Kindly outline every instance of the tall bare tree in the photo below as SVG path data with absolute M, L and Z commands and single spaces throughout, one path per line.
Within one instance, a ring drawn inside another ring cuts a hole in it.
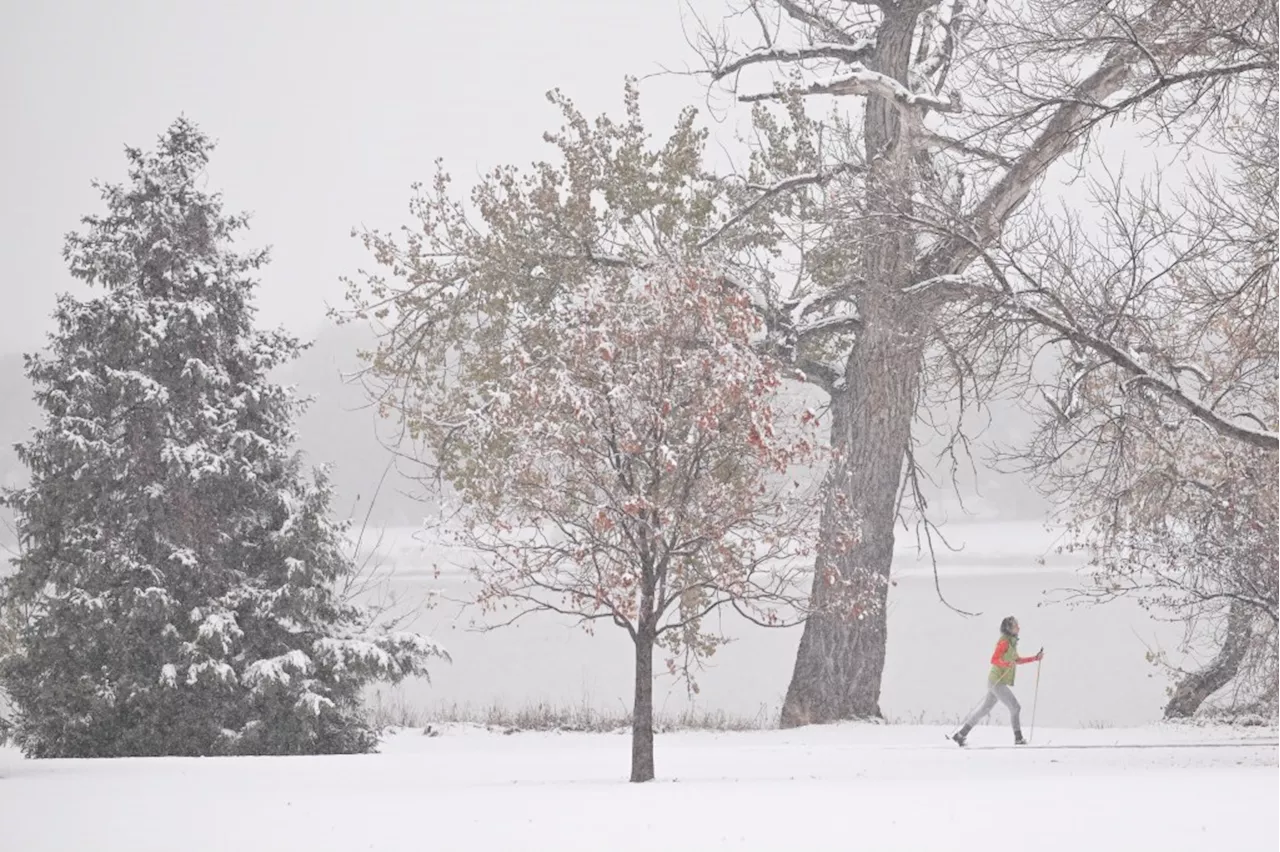
M 1010 453 L 1008 460 L 1033 473 L 1061 503 L 1074 532 L 1074 546 L 1089 553 L 1095 576 L 1089 594 L 1102 601 L 1129 595 L 1184 623 L 1187 649 L 1210 647 L 1217 651 L 1201 669 L 1182 672 L 1164 713 L 1170 718 L 1192 715 L 1215 693 L 1223 693 L 1227 707 L 1276 710 L 1278 576 L 1276 436 L 1280 377 L 1280 300 L 1277 282 L 1277 87 L 1274 67 L 1270 73 L 1237 79 L 1220 78 L 1181 114 L 1201 119 L 1182 135 L 1182 171 L 1136 185 L 1116 178 L 1094 188 L 1095 228 L 1069 218 L 1045 219 L 1029 256 L 988 260 L 1006 296 L 994 297 L 1013 325 L 1023 321 L 1048 346 L 1058 349 L 1065 368 L 1037 387 L 1046 415 L 1033 443 Z
M 847 118 L 766 147 L 765 180 L 754 180 L 762 195 L 802 183 L 825 186 L 826 210 L 838 199 L 842 222 L 825 233 L 826 252 L 840 255 L 836 270 L 809 276 L 772 310 L 776 337 L 802 353 L 821 334 L 824 369 L 809 372 L 831 392 L 832 444 L 839 460 L 831 472 L 817 577 L 829 566 L 873 600 L 868 617 L 853 620 L 816 615 L 806 623 L 782 716 L 784 726 L 877 715 L 885 651 L 887 594 L 896 514 L 930 347 L 947 345 L 971 294 L 999 292 L 985 258 L 1001 249 L 1020 209 L 1053 167 L 1082 146 L 1105 119 L 1138 109 L 1158 98 L 1192 105 L 1220 79 L 1267 72 L 1275 63 L 1274 42 L 1251 37 L 1274 16 L 1252 3 L 1206 0 L 1028 2 L 999 8 L 963 0 L 747 0 L 724 28 L 703 27 L 698 42 L 714 80 L 731 81 L 740 101 L 787 103 L 794 125 L 808 122 L 796 101 L 818 97 L 854 98 Z M 846 547 L 831 541 L 835 529 L 861 531 Z M 960 372 L 973 373 L 971 356 L 957 351 Z M 1275 436 L 1264 431 L 1248 437 L 1274 448 Z M 840 312 L 842 336 L 832 337 L 834 312 Z M 827 586 L 818 580 L 812 593 L 819 604 Z M 843 135 L 846 144 L 813 145 Z

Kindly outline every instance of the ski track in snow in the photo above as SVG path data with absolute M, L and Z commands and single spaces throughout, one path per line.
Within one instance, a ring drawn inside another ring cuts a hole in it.
M 1036 732 L 1036 747 L 1005 749 L 1011 734 L 1001 726 L 975 728 L 965 751 L 944 740 L 940 727 L 838 725 L 786 731 L 659 734 L 656 755 L 658 781 L 644 785 L 628 785 L 629 739 L 623 734 L 522 733 L 506 736 L 473 728 L 447 727 L 439 738 L 405 730 L 388 736 L 379 755 L 342 757 L 26 761 L 13 749 L 0 749 L 0 849 L 25 852 L 92 849 L 101 852 L 203 852 L 207 850 L 483 850 L 770 850 L 814 847 L 871 850 L 983 850 L 1010 843 L 1038 852 L 1093 850 L 1274 850 L 1280 845 L 1276 730 L 1226 730 L 1160 726 L 1132 729 L 1045 729 Z

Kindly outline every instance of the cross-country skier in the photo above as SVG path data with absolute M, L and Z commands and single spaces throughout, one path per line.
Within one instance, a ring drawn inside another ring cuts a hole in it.
M 992 710 L 997 702 L 1003 703 L 1009 710 L 1016 745 L 1026 745 L 1020 726 L 1020 705 L 1011 689 L 1015 681 L 1017 665 L 1040 661 L 1043 657 L 1043 648 L 1033 657 L 1019 657 L 1016 651 L 1020 627 L 1015 617 L 1010 616 L 1003 619 L 1000 626 L 1001 636 L 997 643 L 991 659 L 992 666 L 988 678 L 988 692 L 980 707 L 967 719 L 961 729 L 950 738 L 963 748 L 969 731 Z

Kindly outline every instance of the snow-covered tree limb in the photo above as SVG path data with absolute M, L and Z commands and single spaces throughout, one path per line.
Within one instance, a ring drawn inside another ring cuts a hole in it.
M 718 81 L 730 76 L 747 67 L 758 64 L 786 62 L 800 62 L 816 59 L 833 59 L 852 64 L 860 64 L 866 60 L 874 48 L 874 42 L 866 39 L 860 42 L 848 43 L 815 43 L 803 47 L 789 48 L 772 48 L 747 54 L 711 72 L 712 80 Z
M 917 92 L 886 75 L 860 65 L 850 73 L 831 79 L 815 81 L 804 87 L 792 90 L 781 89 L 771 92 L 755 93 L 740 95 L 738 99 L 745 103 L 784 99 L 792 91 L 802 96 L 826 95 L 837 96 L 860 96 L 875 95 L 904 108 L 921 107 L 944 113 L 961 111 L 961 103 L 957 93 L 945 99 L 928 92 Z

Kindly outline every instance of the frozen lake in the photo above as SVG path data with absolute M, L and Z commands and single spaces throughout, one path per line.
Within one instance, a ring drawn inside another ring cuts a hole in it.
M 930 571 L 905 542 L 900 542 L 896 586 L 891 590 L 888 651 L 881 706 L 889 720 L 949 724 L 981 699 L 1000 618 L 1013 614 L 1022 622 L 1022 652 L 1028 655 L 1045 646 L 1036 724 L 1059 727 L 1131 726 L 1159 720 L 1169 679 L 1145 659 L 1148 650 L 1162 649 L 1174 656 L 1182 628 L 1157 620 L 1129 600 L 1100 606 L 1068 606 L 1060 590 L 1080 586 L 1079 561 L 1053 554 L 1054 538 L 1037 524 L 959 524 L 948 531 L 965 552 L 939 555 L 943 591 L 957 608 L 983 613 L 977 618 L 963 617 L 939 602 Z M 454 662 L 437 666 L 431 681 L 404 684 L 391 694 L 414 708 L 458 704 L 481 708 L 496 704 L 513 710 L 537 702 L 622 711 L 630 705 L 632 666 L 629 642 L 622 630 L 601 624 L 593 637 L 555 615 L 530 616 L 516 625 L 485 633 L 469 627 L 477 614 L 444 602 L 415 615 L 408 623 L 445 644 Z M 756 627 L 727 614 L 723 630 L 735 640 L 707 661 L 694 706 L 743 716 L 776 715 L 786 689 L 801 629 L 770 630 Z M 408 541 L 403 531 L 386 542 L 394 560 L 393 588 L 406 606 L 432 591 L 451 599 L 467 599 L 469 582 L 457 574 L 432 577 L 430 552 Z M 683 684 L 665 675 L 655 685 L 658 709 L 674 714 L 692 703 Z M 1029 724 L 1036 667 L 1021 667 L 1017 688 Z

